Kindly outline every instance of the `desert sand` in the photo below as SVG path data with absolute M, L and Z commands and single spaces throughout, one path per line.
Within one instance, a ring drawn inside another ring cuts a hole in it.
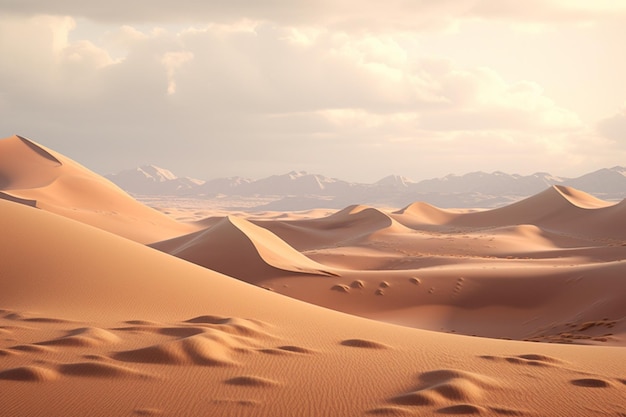
M 367 415 L 626 416 L 626 203 L 610 204 L 571 188 L 555 187 L 519 203 L 489 211 L 445 211 L 419 202 L 397 210 L 354 205 L 338 212 L 266 213 L 246 217 L 222 212 L 195 222 L 182 222 L 137 202 L 113 185 L 72 160 L 17 135 L 0 141 L 0 408 L 2 416 L 363 416 Z

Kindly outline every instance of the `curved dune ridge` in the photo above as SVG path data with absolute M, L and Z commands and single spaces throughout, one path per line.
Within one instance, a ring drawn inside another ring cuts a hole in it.
M 152 247 L 213 270 L 251 282 L 255 282 L 282 273 L 293 273 L 328 276 L 334 274 L 326 267 L 306 257 L 271 232 L 256 225 L 244 219 L 231 216 L 227 216 L 219 222 L 208 229 L 150 245 Z
M 394 216 L 399 222 L 408 226 L 417 224 L 424 225 L 439 225 L 446 224 L 453 220 L 456 216 L 456 213 L 436 207 L 424 202 L 415 202 L 393 213 Z
M 37 188 L 43 187 L 52 183 L 59 177 L 59 169 L 64 164 L 44 148 L 19 135 L 0 140 L 0 189 L 7 190 L 13 190 Z
M 408 232 L 411 230 L 397 221 L 389 215 L 378 209 L 363 205 L 352 205 L 330 215 L 313 219 L 290 219 L 286 220 L 278 219 L 271 221 L 254 221 L 255 224 L 270 231 L 299 251 L 318 249 L 336 245 L 339 241 L 345 244 L 362 241 L 381 233 L 391 233 L 395 234 Z
M 325 218 L 317 220 L 318 224 L 326 230 L 343 229 L 349 230 L 349 235 L 367 235 L 378 231 L 395 232 L 400 232 L 408 229 L 399 223 L 387 214 L 380 210 L 372 207 L 361 205 L 352 205 L 341 210 Z
M 114 233 L 143 243 L 147 243 L 190 232 L 194 227 L 179 223 L 163 214 L 136 201 L 111 182 L 85 168 L 77 163 L 30 140 L 20 136 L 14 136 L 0 140 L 0 198 L 34 206 Z
M 96 415 L 130 415 L 136 410 L 163 410 L 165 414 L 197 416 L 204 415 L 253 416 L 301 415 L 304 410 L 313 410 L 313 415 L 400 415 L 407 411 L 421 415 L 478 410 L 481 414 L 590 415 L 584 404 L 595 403 L 601 414 L 617 414 L 622 408 L 626 385 L 620 382 L 626 369 L 622 349 L 593 346 L 568 346 L 473 338 L 400 327 L 335 312 L 269 292 L 119 237 L 47 212 L 0 200 L 0 251 L 4 255 L 0 280 L 0 327 L 10 328 L 10 337 L 0 338 L 0 349 L 10 350 L 14 346 L 35 346 L 46 351 L 28 348 L 0 358 L 1 405 L 13 415 L 63 415 L 68 413 Z M 421 291 L 435 285 L 435 294 L 445 291 L 432 278 L 421 273 L 419 286 L 404 277 L 401 283 L 388 276 L 385 300 L 396 292 Z M 74 336 L 98 337 L 101 343 L 43 346 L 34 343 Z M 268 349 L 315 354 L 265 355 Z M 520 363 L 507 360 L 487 360 L 483 357 L 518 358 Z M 361 291 L 378 287 L 361 276 L 366 285 Z M 531 362 L 547 362 L 550 366 L 533 366 Z
M 160 251 L 127 239 L 133 235 L 140 243 L 163 233 L 158 221 L 150 225 L 131 198 L 68 159 L 17 136 L 0 144 L 0 149 L 25 160 L 25 168 L 0 152 L 0 183 L 7 198 L 0 199 L 0 410 L 9 417 L 43 415 L 189 415 L 251 416 L 304 415 L 493 415 L 592 416 L 626 414 L 626 304 L 623 289 L 626 272 L 626 201 L 611 205 L 572 189 L 556 187 L 508 207 L 480 212 L 459 212 L 416 203 L 394 213 L 359 205 L 316 219 L 258 214 L 255 223 L 232 216 L 211 221 L 208 228 L 191 234 L 175 226 L 167 232 L 180 238 L 159 241 Z M 198 255 L 229 276 L 182 260 L 165 252 Z M 43 211 L 23 204 L 30 199 Z M 127 210 L 113 214 L 113 206 Z M 275 290 L 268 291 L 240 280 Z M 75 211 L 74 217 L 57 215 Z
M 541 193 L 504 207 L 485 211 L 466 213 L 457 216 L 447 223 L 451 225 L 469 227 L 491 227 L 524 224 L 536 225 L 546 229 L 606 237 L 622 238 L 626 237 L 625 211 L 619 209 L 623 203 L 615 204 L 603 201 L 581 191 L 562 186 L 553 186 Z

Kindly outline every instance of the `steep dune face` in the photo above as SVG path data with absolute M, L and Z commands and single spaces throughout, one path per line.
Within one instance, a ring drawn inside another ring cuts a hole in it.
M 586 193 L 564 186 L 553 186 L 545 191 L 521 201 L 502 208 L 460 215 L 450 220 L 448 224 L 457 226 L 470 227 L 496 227 L 525 224 L 535 225 L 546 229 L 595 236 L 618 238 L 626 237 L 626 226 L 623 215 L 614 204 L 600 200 Z
M 250 282 L 258 282 L 269 277 L 281 276 L 286 274 L 333 275 L 326 267 L 315 262 L 303 255 L 271 232 L 240 218 L 228 216 L 209 228 L 192 234 L 153 244 L 151 246 L 167 253 L 219 272 Z
M 181 224 L 157 211 L 140 204 L 112 183 L 71 160 L 25 138 L 17 136 L 0 140 L 0 198 L 27 204 L 94 226 L 143 243 L 153 242 L 193 231 L 191 226 Z

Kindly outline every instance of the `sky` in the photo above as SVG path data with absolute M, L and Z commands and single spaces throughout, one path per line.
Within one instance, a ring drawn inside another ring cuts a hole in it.
M 224 1 L 107 0 L 0 0 L 0 138 L 20 134 L 67 156 L 103 175 L 150 163 L 169 169 L 178 175 L 206 179 L 231 176 L 258 178 L 298 169 L 353 181 L 372 182 L 393 173 L 417 180 L 476 171 L 518 173 L 548 172 L 563 176 L 577 176 L 600 168 L 626 164 L 626 2 L 619 0 L 339 0 L 238 0 Z

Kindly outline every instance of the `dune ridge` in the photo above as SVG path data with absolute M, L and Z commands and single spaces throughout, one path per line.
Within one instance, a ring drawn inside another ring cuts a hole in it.
M 45 352 L 29 350 L 0 358 L 0 386 L 4 394 L 1 405 L 12 416 L 90 412 L 94 415 L 132 415 L 134 410 L 191 415 L 295 415 L 308 408 L 316 415 L 356 415 L 402 413 L 437 415 L 446 412 L 477 412 L 484 414 L 590 415 L 585 402 L 595 403 L 597 415 L 621 413 L 626 385 L 620 383 L 624 370 L 624 349 L 592 346 L 568 346 L 482 339 L 399 327 L 339 313 L 268 292 L 113 235 L 43 211 L 7 201 L 0 201 L 1 249 L 6 256 L 1 281 L 0 305 L 3 309 L 0 326 L 9 329 L 13 341 L 0 339 L 0 349 L 12 348 L 19 339 L 36 343 L 72 335 L 116 336 L 114 345 L 107 336 L 98 344 L 57 345 Z M 228 353 L 233 366 L 208 366 L 199 357 L 210 352 L 215 355 Z M 75 248 L 74 263 L 59 262 L 66 247 Z M 81 393 L 78 402 L 56 395 L 58 389 Z M 20 254 L 27 252 L 40 262 L 27 262 Z M 279 355 L 265 353 L 283 349 L 297 354 Z M 537 376 L 531 379 L 519 370 L 526 368 Z M 28 328 L 17 328 L 13 323 L 28 323 Z M 519 358 L 515 361 L 484 358 Z M 109 388 L 100 391 L 104 380 Z M 390 279 L 388 292 L 395 287 Z
M 326 276 L 336 275 L 331 269 L 311 260 L 290 246 L 271 232 L 243 219 L 232 216 L 227 216 L 209 228 L 191 234 L 152 244 L 150 246 L 194 263 L 225 274 L 252 282 L 256 282 L 270 276 L 275 276 L 286 273 L 296 273 Z
M 605 416 L 626 415 L 626 301 L 623 289 L 626 273 L 625 202 L 610 205 L 575 190 L 557 187 L 502 209 L 483 211 L 442 210 L 416 202 L 398 211 L 355 205 L 335 213 L 319 212 L 318 217 L 262 213 L 250 220 L 228 215 L 187 226 L 157 215 L 65 157 L 20 137 L 0 141 L 0 182 L 5 197 L 0 200 L 0 408 L 7 417 L 56 415 L 133 416 L 139 415 L 238 416 L 324 415 L 478 415 Z M 170 254 L 197 256 L 199 266 Z M 164 235 L 153 247 L 143 244 Z
M 157 211 L 140 204 L 114 184 L 73 161 L 28 139 L 17 135 L 0 140 L 0 198 L 31 205 L 114 233 L 143 243 L 147 243 L 190 232 L 194 227 L 179 223 Z

